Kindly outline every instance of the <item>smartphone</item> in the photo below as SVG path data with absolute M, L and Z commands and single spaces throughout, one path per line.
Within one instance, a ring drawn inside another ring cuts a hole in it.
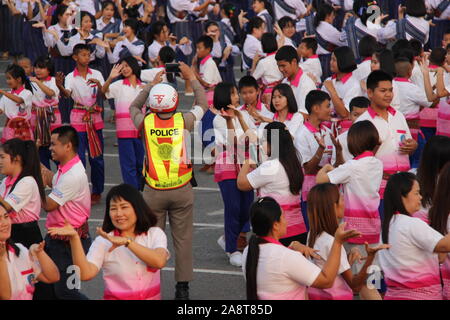
M 169 73 L 181 73 L 181 70 L 179 68 L 179 63 L 166 63 L 165 66 L 166 72 Z

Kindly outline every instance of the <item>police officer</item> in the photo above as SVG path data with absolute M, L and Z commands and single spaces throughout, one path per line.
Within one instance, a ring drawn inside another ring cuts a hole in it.
M 158 226 L 165 230 L 166 216 L 168 216 L 172 234 L 175 251 L 175 278 L 177 282 L 176 287 L 175 299 L 182 300 L 189 300 L 189 289 L 188 284 L 193 278 L 192 238 L 193 232 L 193 208 L 194 196 L 191 182 L 193 169 L 187 157 L 185 139 L 190 137 L 189 131 L 193 130 L 195 121 L 200 121 L 208 106 L 204 89 L 189 66 L 180 61 L 180 70 L 184 79 L 192 82 L 195 98 L 194 107 L 187 113 L 177 112 L 178 101 L 178 93 L 170 84 L 160 83 L 163 71 L 158 74 L 153 82 L 146 85 L 130 106 L 130 112 L 131 118 L 136 128 L 141 129 L 146 151 L 146 159 L 144 169 L 144 174 L 146 183 L 143 194 L 147 203 L 158 218 Z M 146 102 L 152 112 L 146 115 L 142 113 L 142 107 Z M 182 134 L 186 130 L 187 134 Z

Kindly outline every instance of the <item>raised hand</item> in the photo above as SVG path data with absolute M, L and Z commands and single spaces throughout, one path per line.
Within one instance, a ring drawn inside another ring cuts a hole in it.
M 153 79 L 152 84 L 153 86 L 162 82 L 163 78 L 162 80 L 162 75 L 166 73 L 165 70 L 163 70 L 159 72 L 155 75 L 154 81 Z
M 375 256 L 376 253 L 381 250 L 388 249 L 392 246 L 389 244 L 382 244 L 378 246 L 374 247 L 369 247 L 369 245 L 366 241 L 365 244 L 365 248 L 368 255 L 369 256 Z
M 114 79 L 121 75 L 121 72 L 123 68 L 122 64 L 116 64 L 111 70 L 109 77 L 110 79 Z
M 57 87 L 58 86 L 59 86 L 63 87 L 64 85 L 65 75 L 61 72 L 57 72 L 56 75 L 55 79 Z
M 355 230 L 345 230 L 345 227 L 346 223 L 344 222 L 345 223 L 341 223 L 336 231 L 335 236 L 335 240 L 341 244 L 342 244 L 348 240 L 348 239 L 357 237 L 361 236 L 361 233 L 359 231 Z
M 29 249 L 30 254 L 31 254 L 36 256 L 44 251 L 45 245 L 45 241 L 43 241 L 37 244 L 32 244 Z
M 360 251 L 357 247 L 353 247 L 355 248 L 352 248 L 348 256 L 348 260 L 350 265 L 353 265 L 356 261 L 359 265 L 364 259 Z
M 311 257 L 319 260 L 323 260 L 323 258 L 318 254 L 316 253 L 320 250 L 314 250 L 314 249 L 304 245 L 297 241 L 294 241 L 290 243 L 289 248 L 295 251 L 302 253 L 306 258 L 310 258 Z
M 124 237 L 114 236 L 112 236 L 108 234 L 99 227 L 97 227 L 97 234 L 112 243 L 112 247 L 109 249 L 109 253 L 118 247 L 125 245 L 127 243 L 128 239 Z
M 48 233 L 52 236 L 64 236 L 73 237 L 77 235 L 78 234 L 77 232 L 70 223 L 66 220 L 65 223 L 64 227 L 56 228 L 58 227 L 52 227 L 48 228 Z

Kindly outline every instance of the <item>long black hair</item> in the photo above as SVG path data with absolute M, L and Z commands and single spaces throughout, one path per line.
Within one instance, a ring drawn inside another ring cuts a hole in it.
M 285 170 L 289 180 L 289 188 L 291 193 L 295 195 L 300 193 L 304 178 L 301 164 L 298 158 L 296 150 L 294 146 L 292 137 L 284 123 L 274 121 L 274 122 L 268 124 L 265 128 L 267 132 L 267 142 L 270 147 L 270 158 L 278 158 Z M 278 139 L 276 139 L 276 135 L 278 135 Z
M 22 170 L 19 175 L 17 179 L 13 185 L 10 192 L 12 192 L 17 184 L 21 179 L 25 177 L 30 176 L 34 178 L 38 186 L 39 191 L 41 200 L 44 204 L 46 201 L 46 197 L 45 190 L 42 178 L 40 166 L 40 161 L 37 148 L 35 142 L 30 140 L 24 141 L 18 138 L 14 138 L 5 142 L 1 147 L 2 150 L 11 157 L 11 160 L 20 159 Z
M 400 172 L 391 176 L 387 183 L 386 188 L 384 194 L 384 219 L 382 223 L 382 239 L 383 243 L 388 244 L 390 239 L 388 238 L 389 232 L 389 228 L 391 220 L 396 213 L 401 214 L 409 216 L 410 215 L 407 211 L 402 201 L 402 197 L 406 197 L 411 192 L 414 182 L 418 180 L 413 173 L 407 172 Z
M 59 21 L 59 17 L 63 15 L 67 11 L 68 7 L 67 5 L 62 4 L 58 4 L 52 16 L 51 23 L 51 25 L 56 25 Z
M 136 236 L 146 232 L 151 228 L 155 226 L 157 222 L 157 218 L 145 201 L 141 193 L 131 185 L 123 183 L 114 187 L 108 192 L 106 200 L 106 206 L 104 219 L 102 229 L 108 233 L 116 229 L 112 222 L 110 215 L 110 211 L 111 201 L 122 199 L 130 203 L 134 209 L 137 219 L 134 232 Z
M 273 88 L 273 92 L 278 91 L 282 96 L 286 97 L 287 101 L 288 112 L 290 113 L 294 113 L 298 112 L 298 106 L 292 89 L 288 84 L 284 83 L 280 83 Z M 270 111 L 275 114 L 276 110 L 273 103 L 273 94 L 272 97 L 270 104 Z
M 141 68 L 139 65 L 138 61 L 132 56 L 128 56 L 123 58 L 119 61 L 119 63 L 126 62 L 132 70 L 133 74 L 135 75 L 138 80 L 140 80 L 141 72 Z
M 430 226 L 445 236 L 449 230 L 447 230 L 448 219 L 450 212 L 450 199 L 449 195 L 450 191 L 450 162 L 447 163 L 440 172 L 438 182 L 435 193 L 433 199 L 433 205 L 429 211 L 429 218 Z
M 326 16 L 327 16 L 334 12 L 334 9 L 330 4 L 323 2 L 318 9 L 318 10 L 314 18 L 313 24 L 316 29 L 319 26 L 320 22 L 325 20 Z
M 435 191 L 439 173 L 445 164 L 450 161 L 450 137 L 437 135 L 430 138 L 427 142 L 423 150 L 417 172 L 417 175 L 421 190 L 422 197 L 422 206 L 427 207 L 431 206 Z
M 349 73 L 353 71 L 357 68 L 355 57 L 351 48 L 347 46 L 343 46 L 336 48 L 333 53 L 335 55 L 337 62 L 337 66 L 339 71 L 345 73 Z
M 5 74 L 9 73 L 12 78 L 16 79 L 20 78 L 22 81 L 22 83 L 26 89 L 32 92 L 33 92 L 33 89 L 29 79 L 26 75 L 26 74 L 23 68 L 18 65 L 14 64 L 12 64 L 7 67 Z
M 257 291 L 257 270 L 260 252 L 259 245 L 268 242 L 261 238 L 262 237 L 267 236 L 271 231 L 275 222 L 279 222 L 282 214 L 281 206 L 271 197 L 264 197 L 259 199 L 254 203 L 252 205 L 250 209 L 250 215 L 251 223 L 254 234 L 250 239 L 248 248 L 245 271 L 246 275 L 246 282 L 247 300 L 258 300 Z

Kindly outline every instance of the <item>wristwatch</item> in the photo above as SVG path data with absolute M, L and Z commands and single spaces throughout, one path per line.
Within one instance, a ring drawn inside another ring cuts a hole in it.
M 126 241 L 125 247 L 128 247 L 129 245 L 132 241 L 132 239 L 131 238 L 127 238 L 127 243 Z

